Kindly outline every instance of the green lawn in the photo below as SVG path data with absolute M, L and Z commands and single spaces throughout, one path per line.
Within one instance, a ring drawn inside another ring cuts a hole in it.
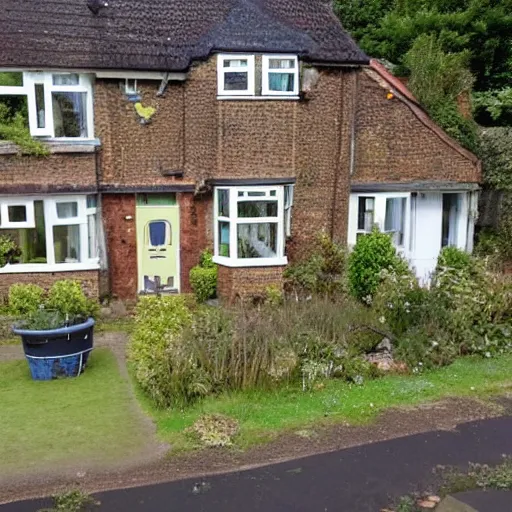
M 318 391 L 304 393 L 299 389 L 283 389 L 272 392 L 257 391 L 231 394 L 208 398 L 195 406 L 182 412 L 171 410 L 155 410 L 147 400 L 139 395 L 145 408 L 155 419 L 160 437 L 174 446 L 175 450 L 190 450 L 196 447 L 193 440 L 182 431 L 188 427 L 203 413 L 220 413 L 237 419 L 240 423 L 240 433 L 235 443 L 242 448 L 270 440 L 277 434 L 287 430 L 311 427 L 322 423 L 347 421 L 353 424 L 368 422 L 380 412 L 390 407 L 412 405 L 453 396 L 485 397 L 502 392 L 507 388 L 512 388 L 512 354 L 495 359 L 469 358 L 460 359 L 451 366 L 415 376 L 389 376 L 368 382 L 361 386 L 350 385 L 340 381 L 333 380 L 326 382 L 325 388 Z
M 146 434 L 127 381 L 121 377 L 115 356 L 108 349 L 98 349 L 93 352 L 86 372 L 78 378 L 40 382 L 32 381 L 26 360 L 0 363 L 0 474 L 8 474 L 20 471 L 59 468 L 60 466 L 114 462 L 118 459 L 133 455 L 142 448 Z

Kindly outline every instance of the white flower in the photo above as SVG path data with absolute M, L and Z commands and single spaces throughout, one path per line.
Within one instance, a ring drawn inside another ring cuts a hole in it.
M 491 354 L 490 352 L 486 352 L 485 355 L 486 358 L 491 358 Z
M 386 321 L 384 316 L 382 316 L 379 318 L 379 322 L 382 324 L 386 323 L 384 322 Z
M 421 362 L 418 363 L 419 366 L 423 366 L 423 363 Z
M 475 387 L 471 386 L 470 390 L 471 389 L 473 392 L 475 389 Z
M 370 407 L 373 408 L 374 406 L 374 404 L 372 403 L 370 403 Z
M 410 307 L 410 303 L 409 302 L 405 302 L 404 305 L 407 309 L 408 308 Z
M 432 344 L 433 347 L 436 347 L 440 344 L 436 341 L 433 341 Z

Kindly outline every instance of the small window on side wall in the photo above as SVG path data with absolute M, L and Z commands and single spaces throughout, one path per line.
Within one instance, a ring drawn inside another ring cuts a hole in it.
M 299 67 L 298 58 L 295 56 L 264 55 L 263 58 L 263 81 L 262 94 L 265 96 L 297 96 L 299 93 Z
M 254 96 L 255 92 L 255 82 L 254 78 L 255 70 L 255 59 L 254 55 L 218 55 L 218 94 L 226 96 L 236 95 L 241 96 Z

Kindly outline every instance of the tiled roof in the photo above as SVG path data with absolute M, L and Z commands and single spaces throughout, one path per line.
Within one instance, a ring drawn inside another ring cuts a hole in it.
M 26 0 L 2 0 L 0 12 L 0 67 L 41 67 L 177 71 L 185 70 L 194 59 L 206 59 L 213 51 L 282 52 L 298 53 L 305 60 L 332 63 L 368 64 L 368 58 L 343 29 L 326 0 Z M 88 3 L 105 5 L 95 15 L 88 7 Z

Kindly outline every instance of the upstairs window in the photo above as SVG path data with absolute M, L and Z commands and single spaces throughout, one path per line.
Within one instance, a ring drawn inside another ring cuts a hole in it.
M 298 84 L 299 86 L 299 67 L 297 57 L 291 56 L 263 56 L 262 64 L 262 75 L 263 85 L 262 94 L 272 96 L 297 96 L 299 93 Z
M 13 85 L 4 85 L 0 79 L 0 96 L 4 98 L 26 98 L 30 132 L 32 136 L 59 138 L 93 138 L 93 123 L 92 84 L 90 76 L 73 73 L 51 73 L 25 72 L 17 83 Z M 0 73 L 4 76 L 17 74 Z
M 245 98 L 249 99 L 266 98 L 297 98 L 299 94 L 299 61 L 297 56 L 291 55 L 258 55 L 222 54 L 218 57 L 218 97 L 228 99 Z
M 219 95 L 234 95 L 253 96 L 255 93 L 255 82 L 254 78 L 255 62 L 255 57 L 250 55 L 220 55 L 218 59 L 218 75 Z

